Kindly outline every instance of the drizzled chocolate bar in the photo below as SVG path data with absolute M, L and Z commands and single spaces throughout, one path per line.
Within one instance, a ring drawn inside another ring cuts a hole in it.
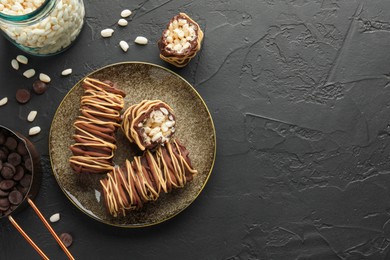
M 128 211 L 140 209 L 145 202 L 157 200 L 161 191 L 166 193 L 175 188 L 183 188 L 187 182 L 192 180 L 197 171 L 192 168 L 188 150 L 175 139 L 163 146 L 159 146 L 153 154 L 150 150 L 146 151 L 143 156 L 134 157 L 134 160 L 130 163 L 127 159 L 124 167 L 115 167 L 112 172 L 108 173 L 106 178 L 101 180 L 103 191 L 105 205 L 109 213 L 114 217 L 121 216 L 125 216 Z
M 170 21 L 165 31 L 163 31 L 162 36 L 158 42 L 158 46 L 160 50 L 160 58 L 178 67 L 183 67 L 187 65 L 190 60 L 194 57 L 201 47 L 201 42 L 203 38 L 203 33 L 199 25 L 194 21 L 190 17 L 184 13 L 180 13 L 180 14 L 173 17 Z
M 124 105 L 124 101 L 125 93 L 116 87 L 112 82 L 108 81 L 103 82 L 96 79 L 86 78 L 83 82 L 84 93 L 81 99 L 80 114 L 76 119 L 74 123 L 75 132 L 73 136 L 75 143 L 70 146 L 73 155 L 69 159 L 70 165 L 74 172 L 79 173 L 105 173 L 113 169 L 113 165 L 112 160 L 116 146 L 115 132 L 120 126 L 121 117 L 120 112 Z

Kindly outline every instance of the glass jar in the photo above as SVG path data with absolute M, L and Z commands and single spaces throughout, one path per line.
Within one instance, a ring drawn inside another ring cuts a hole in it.
M 23 51 L 33 55 L 43 56 L 56 54 L 63 51 L 73 43 L 81 31 L 84 21 L 85 12 L 83 0 L 0 0 L 0 28 L 8 39 Z

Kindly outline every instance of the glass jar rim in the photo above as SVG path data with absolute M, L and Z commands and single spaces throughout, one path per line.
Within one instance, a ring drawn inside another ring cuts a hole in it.
M 0 12 L 0 21 L 2 20 L 16 22 L 24 22 L 29 20 L 33 18 L 38 14 L 39 14 L 48 6 L 49 2 L 53 1 L 57 1 L 55 0 L 45 0 L 38 8 L 29 13 L 21 15 L 11 15 Z

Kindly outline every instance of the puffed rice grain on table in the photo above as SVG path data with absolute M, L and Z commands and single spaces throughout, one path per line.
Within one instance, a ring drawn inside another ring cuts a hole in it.
M 121 12 L 121 17 L 124 18 L 129 17 L 132 13 L 132 11 L 128 9 L 126 9 Z
M 30 69 L 26 70 L 23 74 L 23 76 L 27 77 L 25 78 L 30 78 L 34 76 L 36 72 L 35 71 L 34 69 Z
M 5 106 L 3 105 L 7 104 L 8 100 L 8 99 L 9 98 L 5 97 L 1 99 L 0 100 L 0 106 Z
M 72 73 L 72 69 L 70 68 L 63 70 L 61 73 L 62 76 L 67 76 L 71 74 Z
M 137 36 L 134 42 L 140 45 L 146 45 L 148 43 L 148 39 L 147 38 L 142 36 L 138 36 L 138 38 Z
M 128 25 L 128 21 L 122 18 L 123 19 L 119 19 L 118 21 L 118 25 L 123 27 Z
M 39 132 L 40 134 L 41 128 L 38 126 L 34 126 L 36 127 L 33 127 L 29 129 L 29 134 L 30 136 L 37 135 Z
M 40 73 L 39 78 L 42 82 L 49 83 L 51 80 L 51 78 L 47 75 L 43 73 Z
M 29 122 L 33 122 L 35 119 L 37 115 L 37 111 L 33 111 L 35 110 L 31 111 L 30 112 L 27 117 L 27 121 Z
M 19 63 L 24 64 L 28 64 L 28 58 L 26 56 L 22 55 L 17 55 L 16 59 Z
M 12 59 L 11 61 L 11 65 L 13 69 L 18 70 L 19 68 L 19 64 L 17 60 L 16 59 Z
M 128 52 L 127 51 L 129 47 L 128 43 L 127 42 L 122 40 L 122 42 L 121 40 L 119 44 L 120 46 L 124 52 Z
M 109 28 L 105 29 L 104 28 L 101 32 L 101 36 L 105 38 L 111 37 L 114 32 L 114 30 Z

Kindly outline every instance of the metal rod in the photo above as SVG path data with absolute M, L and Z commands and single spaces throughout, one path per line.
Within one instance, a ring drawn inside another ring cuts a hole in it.
M 30 198 L 27 199 L 27 200 L 30 205 L 33 209 L 37 215 L 39 217 L 46 227 L 50 232 L 62 249 L 70 260 L 75 260 L 75 259 L 61 240 L 50 225 L 42 214 Z
M 49 260 L 49 258 L 43 252 L 33 241 L 24 231 L 17 223 L 12 217 L 13 216 L 9 215 L 8 218 L 11 223 L 17 230 L 25 239 L 37 252 L 44 260 Z

